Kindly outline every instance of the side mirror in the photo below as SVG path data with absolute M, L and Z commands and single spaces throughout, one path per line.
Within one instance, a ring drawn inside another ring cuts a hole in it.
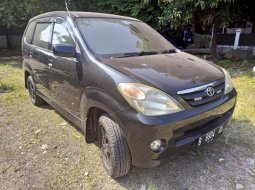
M 65 57 L 75 57 L 76 53 L 76 51 L 74 47 L 70 45 L 53 45 L 53 53 L 58 56 Z

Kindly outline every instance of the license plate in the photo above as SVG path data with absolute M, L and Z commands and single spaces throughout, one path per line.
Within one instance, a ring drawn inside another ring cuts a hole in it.
M 221 133 L 222 133 L 223 129 L 223 125 L 221 126 L 220 126 L 212 130 L 205 134 L 200 137 L 199 136 L 198 142 L 198 146 L 202 146 L 200 145 L 211 142 L 213 139 L 214 141 L 215 136 L 216 136 Z

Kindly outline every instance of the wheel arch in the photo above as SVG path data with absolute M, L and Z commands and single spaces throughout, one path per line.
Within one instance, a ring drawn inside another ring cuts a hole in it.
M 31 75 L 30 72 L 29 73 L 26 69 L 24 72 L 24 76 L 25 88 L 27 89 L 28 88 L 27 85 L 27 81 L 29 76 Z
M 102 114 L 106 114 L 116 122 L 119 123 L 119 119 L 117 117 L 115 113 L 124 110 L 123 106 L 116 100 L 111 96 L 105 92 L 99 89 L 93 88 L 89 88 L 85 90 L 84 90 L 81 97 L 81 104 L 80 108 L 81 116 L 81 128 L 84 132 L 85 139 L 87 143 L 92 143 L 97 141 L 97 131 L 98 133 L 97 127 L 97 123 L 99 118 Z M 125 136 L 125 130 L 123 130 L 124 134 Z
M 27 88 L 27 80 L 29 76 L 33 76 L 32 68 L 30 66 L 27 62 L 23 62 L 24 77 L 25 88 Z

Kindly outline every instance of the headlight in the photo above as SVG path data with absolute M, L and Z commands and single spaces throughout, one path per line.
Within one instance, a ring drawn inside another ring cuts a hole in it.
M 225 76 L 225 89 L 224 93 L 226 94 L 230 92 L 233 88 L 232 80 L 230 75 L 229 74 L 226 70 L 222 68 L 223 71 Z
M 119 84 L 118 85 L 118 89 L 122 95 L 128 102 L 131 106 L 139 112 L 143 113 L 144 115 L 151 116 L 164 115 L 174 113 L 183 110 L 183 107 L 174 99 L 165 93 L 157 89 L 144 85 L 137 83 L 121 83 Z

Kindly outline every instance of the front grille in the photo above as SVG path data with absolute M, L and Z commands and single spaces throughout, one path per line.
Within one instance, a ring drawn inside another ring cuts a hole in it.
M 220 99 L 223 95 L 224 93 L 225 83 L 224 79 L 223 79 L 210 84 L 199 87 L 189 90 L 180 91 L 178 94 L 180 95 L 182 99 L 186 101 L 190 106 L 195 107 L 201 106 L 209 103 L 216 100 Z M 207 90 L 208 87 L 213 87 L 214 91 L 214 95 L 210 96 L 208 95 L 206 90 Z

